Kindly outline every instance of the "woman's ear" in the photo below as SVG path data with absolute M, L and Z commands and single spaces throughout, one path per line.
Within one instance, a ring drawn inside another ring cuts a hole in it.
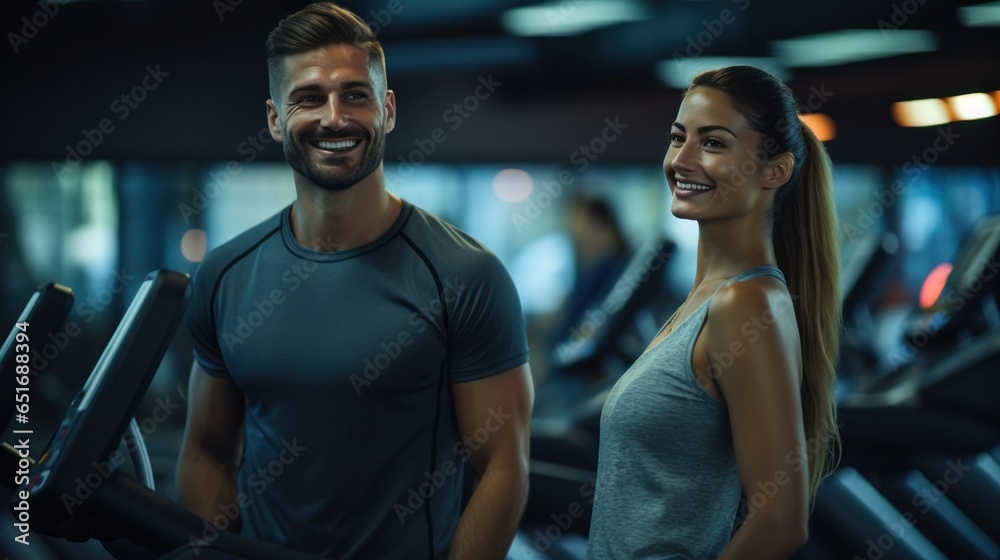
M 775 189 L 779 188 L 788 182 L 794 169 L 795 159 L 791 152 L 786 152 L 769 160 L 764 166 L 764 188 L 771 189 Z

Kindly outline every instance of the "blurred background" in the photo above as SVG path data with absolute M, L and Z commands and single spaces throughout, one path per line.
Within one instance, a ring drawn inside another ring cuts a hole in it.
M 540 430 L 563 442 L 568 432 L 593 432 L 595 399 L 624 371 L 691 287 L 697 229 L 672 217 L 661 163 L 684 85 L 699 71 L 732 64 L 754 64 L 776 74 L 794 89 L 805 120 L 823 138 L 835 164 L 835 196 L 841 223 L 846 331 L 841 369 L 846 469 L 858 468 L 873 491 L 888 495 L 889 478 L 916 469 L 935 480 L 929 453 L 952 458 L 990 450 L 1000 441 L 996 376 L 951 383 L 971 370 L 993 371 L 1000 323 L 994 296 L 998 224 L 988 218 L 1000 212 L 1000 2 L 925 0 L 847 0 L 821 6 L 784 0 L 574 0 L 542 3 L 522 0 L 349 0 L 340 3 L 368 21 L 384 43 L 390 86 L 398 98 L 398 126 L 389 136 L 385 164 L 389 189 L 480 239 L 505 262 L 519 290 L 531 340 Z M 45 2 L 3 0 L 0 22 L 7 44 L 0 48 L 0 102 L 6 131 L 0 137 L 0 326 L 13 324 L 37 285 L 53 281 L 73 288 L 77 302 L 70 317 L 83 327 L 77 336 L 52 338 L 37 349 L 33 407 L 39 431 L 51 430 L 85 380 L 147 272 L 163 267 L 193 273 L 205 253 L 293 201 L 292 175 L 265 127 L 266 71 L 263 42 L 278 20 L 307 2 L 130 0 Z M 180 329 L 136 418 L 151 418 L 167 398 L 182 405 L 191 358 L 190 340 Z M 158 480 L 169 496 L 184 417 L 183 408 L 143 427 Z M 978 440 L 962 439 L 971 428 L 937 419 L 930 428 L 902 418 L 928 418 L 927 403 L 974 425 Z M 556 496 L 536 510 L 541 521 L 571 499 Z M 874 425 L 887 427 L 884 440 L 858 440 Z M 941 443 L 922 447 L 930 432 L 941 433 Z M 944 306 L 961 293 L 962 313 Z M 864 556 L 869 545 L 862 537 L 851 550 Z M 589 468 L 590 449 L 571 467 Z M 984 536 L 995 530 L 970 516 Z

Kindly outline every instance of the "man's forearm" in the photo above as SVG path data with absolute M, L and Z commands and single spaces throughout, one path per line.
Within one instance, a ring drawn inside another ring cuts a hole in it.
M 177 479 L 179 502 L 194 513 L 229 531 L 239 532 L 241 526 L 240 507 L 237 498 L 236 469 L 225 467 L 217 462 L 198 457 L 183 457 L 179 465 Z M 227 518 L 225 522 L 221 522 L 223 517 Z
M 487 560 L 505 558 L 523 513 L 528 493 L 528 469 L 517 467 L 487 466 L 460 519 L 452 543 L 450 558 L 454 560 L 478 559 Z

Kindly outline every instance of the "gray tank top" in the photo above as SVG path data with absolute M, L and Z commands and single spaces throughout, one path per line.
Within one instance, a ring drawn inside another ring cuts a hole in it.
M 694 344 L 705 323 L 712 295 L 658 344 L 640 357 L 613 387 L 602 410 L 600 429 L 600 450 L 591 529 L 588 546 L 588 560 L 621 559 L 702 559 L 719 557 L 731 537 L 742 494 L 727 407 L 698 384 L 691 367 Z M 779 269 L 764 265 L 728 279 L 723 285 L 768 275 L 785 280 Z

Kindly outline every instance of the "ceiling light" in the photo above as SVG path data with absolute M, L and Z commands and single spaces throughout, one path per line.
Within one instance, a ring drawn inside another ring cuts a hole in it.
M 986 93 L 973 93 L 969 94 L 950 97 L 945 99 L 956 118 L 962 120 L 972 120 L 986 118 L 998 115 L 997 107 L 990 95 Z
M 896 30 L 886 34 L 879 30 L 845 30 L 831 32 L 772 42 L 772 50 L 782 61 L 785 65 L 792 67 L 811 67 L 830 66 L 907 54 L 933 51 L 937 49 L 937 41 L 932 32 L 920 30 Z
M 591 0 L 575 3 L 563 1 L 547 2 L 535 5 L 507 10 L 501 16 L 501 24 L 508 33 L 520 36 L 569 36 L 620 23 L 645 20 L 651 15 L 648 8 L 643 4 L 635 0 Z
M 940 99 L 924 99 L 893 103 L 892 108 L 893 117 L 900 126 L 909 127 L 934 126 L 951 122 L 951 117 L 944 101 Z
M 965 26 L 971 27 L 1000 26 L 1000 2 L 991 2 L 989 3 L 968 6 L 959 8 L 958 17 Z
M 696 75 L 706 71 L 729 66 L 742 65 L 753 66 L 768 72 L 780 80 L 785 81 L 788 73 L 786 69 L 777 59 L 769 58 L 727 57 L 707 57 L 703 56 L 690 58 L 686 57 L 678 57 L 662 60 L 657 63 L 656 72 L 661 82 L 669 87 L 680 89 L 686 89 Z

